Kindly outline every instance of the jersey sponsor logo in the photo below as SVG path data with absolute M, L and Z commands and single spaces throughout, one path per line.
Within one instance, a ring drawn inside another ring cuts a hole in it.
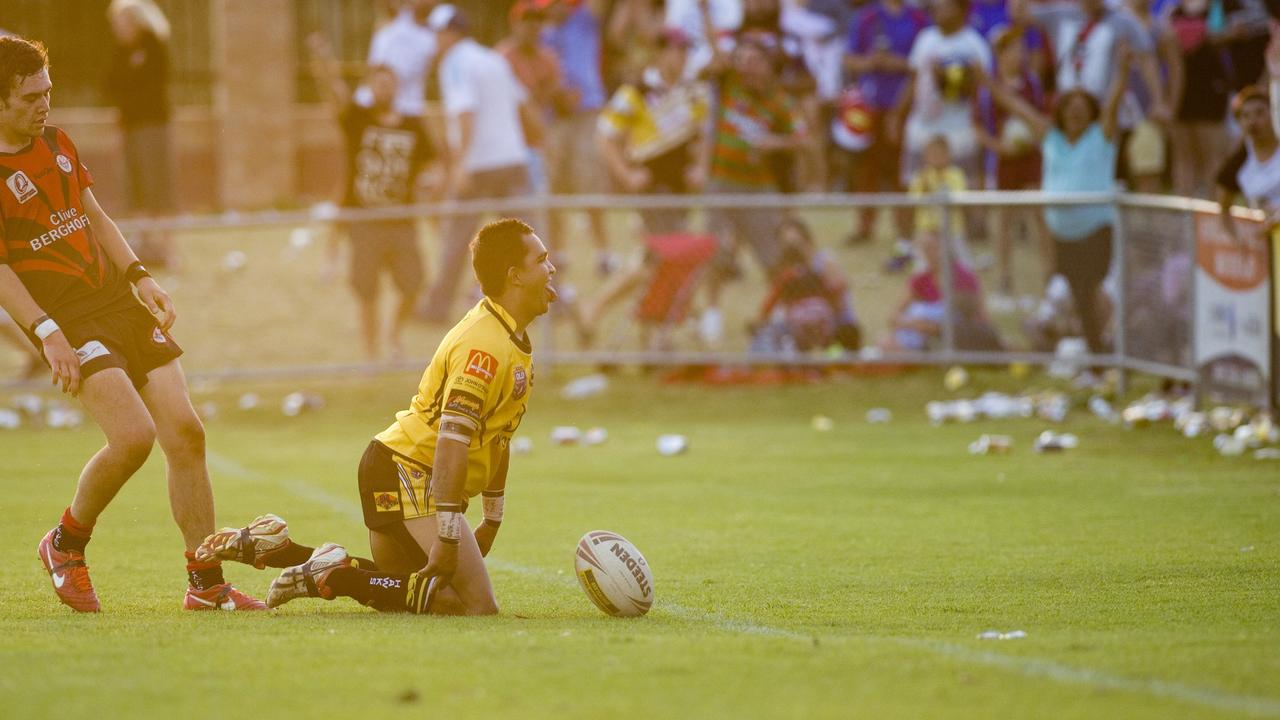
M 59 153 L 56 157 L 56 162 L 59 168 L 65 173 L 70 174 L 73 170 L 73 165 L 70 159 L 65 155 Z
M 445 412 L 459 415 L 470 419 L 478 423 L 483 415 L 483 404 L 481 400 L 472 394 L 458 390 L 453 390 L 450 394 L 444 408 Z
M 513 398 L 518 399 L 523 397 L 527 390 L 528 384 L 526 371 L 523 366 L 516 366 L 513 371 Z
M 24 172 L 20 170 L 17 171 L 6 180 L 6 184 L 17 200 L 19 204 L 23 204 L 33 198 L 38 194 L 38 190 L 36 186 Z
M 53 225 L 52 229 L 29 241 L 32 250 L 37 251 L 62 239 L 82 230 L 90 225 L 89 217 L 82 213 L 76 208 L 72 207 L 65 210 L 59 210 L 49 215 L 49 222 Z
M 75 351 L 81 365 L 100 357 L 104 357 L 110 355 L 110 351 L 99 341 L 95 340 L 90 340 Z
M 159 327 L 153 329 L 152 338 L 153 342 L 157 344 L 165 344 L 167 341 L 167 339 Z
M 401 507 L 400 499 L 398 493 L 384 492 L 373 492 L 372 499 L 374 506 L 378 512 L 384 512 L 399 511 Z
M 469 353 L 464 373 L 483 380 L 486 384 L 492 382 L 498 371 L 498 360 L 492 355 L 479 349 L 471 349 Z

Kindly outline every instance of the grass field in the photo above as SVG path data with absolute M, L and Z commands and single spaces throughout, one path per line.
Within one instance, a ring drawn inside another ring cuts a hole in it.
M 507 516 L 490 561 L 502 615 L 485 620 L 383 616 L 347 601 L 294 603 L 272 614 L 183 614 L 179 537 L 168 517 L 161 461 L 154 456 L 100 521 L 89 555 L 104 613 L 79 617 L 57 604 L 35 554 L 35 544 L 65 506 L 82 463 L 101 441 L 96 430 L 0 433 L 5 527 L 0 539 L 0 717 L 357 717 L 668 718 L 1035 717 L 1078 718 L 1280 717 L 1280 474 L 1271 463 L 1218 457 L 1205 441 L 1185 441 L 1167 428 L 1121 431 L 1076 412 L 1066 425 L 1082 439 L 1077 451 L 1038 457 L 1029 448 L 1042 423 L 1024 420 L 931 428 L 922 404 L 944 393 L 936 372 L 781 388 L 703 388 L 622 376 L 605 395 L 571 402 L 556 395 L 567 374 L 545 372 L 524 427 L 536 449 L 513 463 Z M 295 385 L 225 385 L 199 393 L 224 408 L 208 428 L 220 523 L 237 525 L 264 511 L 281 513 L 302 542 L 333 540 L 367 551 L 354 488 L 356 463 L 366 441 L 407 401 L 415 375 L 309 384 L 329 400 L 325 411 L 287 420 L 274 407 Z M 592 607 L 573 580 L 573 548 L 580 534 L 599 527 L 619 531 L 642 548 L 656 574 L 654 610 L 639 620 L 609 620 Z M 611 439 L 602 447 L 552 447 L 546 436 L 558 424 L 607 427 Z M 966 443 L 988 430 L 1012 434 L 1017 446 L 1010 456 L 970 457 Z M 653 441 L 662 432 L 684 433 L 692 445 L 686 456 L 660 457 Z M 228 577 L 250 592 L 263 595 L 272 575 L 228 565 Z M 235 411 L 235 398 L 248 389 L 263 395 L 261 410 Z M 869 426 L 862 415 L 876 405 L 894 409 L 893 423 Z M 978 640 L 979 632 L 1025 630 L 1023 640 Z M 814 432 L 810 419 L 819 412 L 834 419 L 831 432 Z M 1011 382 L 994 374 L 977 376 L 978 388 Z

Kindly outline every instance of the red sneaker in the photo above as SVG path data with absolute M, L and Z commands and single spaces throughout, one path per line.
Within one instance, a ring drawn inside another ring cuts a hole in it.
M 264 611 L 268 609 L 266 604 L 243 593 L 228 583 L 223 583 L 201 591 L 188 587 L 183 604 L 183 609 L 195 611 L 208 610 L 243 611 Z
M 55 592 L 62 603 L 79 612 L 100 612 L 100 604 L 92 585 L 83 553 L 76 551 L 58 551 L 53 544 L 53 538 L 56 528 L 47 533 L 38 545 L 38 553 L 41 561 L 51 578 Z

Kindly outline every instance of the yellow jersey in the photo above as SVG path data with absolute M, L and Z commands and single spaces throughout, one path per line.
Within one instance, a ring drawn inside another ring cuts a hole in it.
M 375 438 L 395 453 L 429 469 L 433 464 L 438 439 L 443 436 L 469 443 L 467 473 L 463 492 L 466 499 L 478 495 L 488 485 L 525 413 L 533 382 L 531 347 L 527 333 L 516 336 L 514 319 L 498 303 L 486 297 L 468 312 L 444 337 L 427 367 L 408 409 L 397 413 L 395 422 Z M 470 432 L 458 433 L 458 427 L 464 427 Z

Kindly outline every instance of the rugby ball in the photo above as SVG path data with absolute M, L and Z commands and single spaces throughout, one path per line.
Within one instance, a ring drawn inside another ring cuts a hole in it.
M 577 577 L 585 593 L 595 605 L 608 615 L 618 617 L 637 617 L 649 612 L 653 598 L 653 576 L 646 560 L 634 545 L 618 534 L 608 531 L 597 530 L 586 533 L 578 543 L 575 563 Z

